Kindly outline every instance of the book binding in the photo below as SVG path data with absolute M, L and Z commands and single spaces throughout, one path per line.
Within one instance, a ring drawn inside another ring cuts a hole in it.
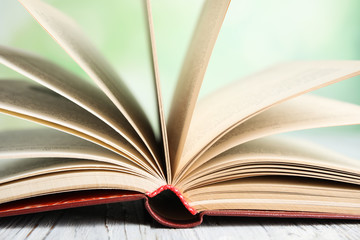
M 151 198 L 156 196 L 162 192 L 166 190 L 170 190 L 179 198 L 181 202 L 185 207 L 192 215 L 196 215 L 197 213 L 197 211 L 193 208 L 190 205 L 186 200 L 185 198 L 177 188 L 171 185 L 164 185 L 158 188 L 158 189 L 151 193 L 150 192 L 146 193 L 147 196 Z
M 149 200 L 149 196 L 138 192 L 118 190 L 89 190 L 83 191 L 62 193 L 42 196 L 0 204 L 0 217 L 3 217 L 42 212 L 86 206 L 103 204 L 120 202 L 133 201 L 144 199 L 145 201 L 145 207 L 154 220 L 165 226 L 177 228 L 185 228 L 199 226 L 203 221 L 203 216 L 226 216 L 249 217 L 261 217 L 284 218 L 304 218 L 327 219 L 343 219 L 360 220 L 360 215 L 326 213 L 291 211 L 277 211 L 255 210 L 217 210 L 205 211 L 198 213 L 191 218 L 184 220 L 178 220 L 170 219 L 158 213 L 153 207 Z M 169 187 L 165 187 L 161 190 L 163 191 Z M 157 191 L 158 195 L 161 191 Z

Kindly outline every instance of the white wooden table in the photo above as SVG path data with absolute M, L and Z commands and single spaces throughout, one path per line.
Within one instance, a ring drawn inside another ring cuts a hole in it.
M 0 220 L 0 239 L 94 239 L 224 239 L 257 239 L 261 240 L 276 239 L 351 239 L 360 239 L 360 222 L 355 221 L 331 220 L 285 219 L 269 219 L 226 217 L 206 217 L 203 224 L 197 227 L 189 229 L 170 229 L 157 224 L 147 213 L 141 202 L 120 203 L 71 209 L 23 216 L 4 218 Z
M 301 219 L 274 219 L 223 217 L 205 217 L 203 225 L 189 229 L 173 229 L 164 227 L 155 222 L 148 214 L 144 208 L 142 201 L 119 203 L 112 204 L 71 209 L 13 217 L 9 217 L 0 219 L 0 239 L 74 239 L 193 239 L 257 239 L 261 240 L 274 239 L 356 239 L 360 239 L 360 221 Z M 334 137 L 325 139 L 329 145 L 336 145 L 343 151 L 348 151 L 354 156 L 360 156 L 360 151 L 358 147 L 360 143 L 360 135 Z

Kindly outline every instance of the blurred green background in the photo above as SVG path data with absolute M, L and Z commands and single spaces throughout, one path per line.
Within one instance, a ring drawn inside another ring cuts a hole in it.
M 360 0 L 270 0 L 233 0 L 230 7 L 211 59 L 201 92 L 201 96 L 242 77 L 279 62 L 294 60 L 336 59 L 360 59 L 360 13 Z M 143 104 L 148 115 L 152 115 L 155 102 L 151 93 L 151 82 L 148 78 L 150 70 L 149 54 L 146 50 L 145 22 L 140 0 L 45 0 L 76 20 L 90 38 L 127 82 L 137 97 Z M 203 1 L 186 0 L 152 0 L 162 86 L 166 112 L 169 106 L 176 79 L 193 29 Z M 88 78 L 84 72 L 79 68 L 32 18 L 16 0 L 0 0 L 0 44 L 30 50 L 48 58 L 83 77 Z M 319 94 L 360 104 L 360 81 L 358 77 L 315 91 Z M 0 129 L 33 126 L 21 120 L 3 116 L 0 119 Z M 25 78 L 4 67 L 0 65 L 0 78 Z M 342 127 L 341 131 L 360 131 L 359 127 Z

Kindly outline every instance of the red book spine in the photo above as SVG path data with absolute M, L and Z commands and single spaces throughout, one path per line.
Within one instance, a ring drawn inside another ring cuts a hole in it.
M 192 215 L 196 215 L 197 213 L 197 211 L 193 208 L 190 205 L 186 200 L 185 198 L 178 189 L 171 185 L 163 185 L 153 192 L 152 193 L 148 192 L 147 191 L 146 195 L 151 198 L 154 197 L 160 193 L 165 190 L 171 190 L 180 200 L 185 207 Z

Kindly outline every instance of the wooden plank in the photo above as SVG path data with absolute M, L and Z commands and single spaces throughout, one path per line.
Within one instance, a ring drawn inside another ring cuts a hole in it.
M 140 201 L 136 202 L 120 203 L 87 207 L 20 216 L 4 218 L 0 219 L 0 239 L 123 239 L 248 239 L 327 239 L 360 239 L 360 221 L 302 219 L 273 219 L 226 217 L 205 217 L 204 222 L 201 226 L 188 229 L 173 229 L 164 227 L 155 222 L 147 213 Z

